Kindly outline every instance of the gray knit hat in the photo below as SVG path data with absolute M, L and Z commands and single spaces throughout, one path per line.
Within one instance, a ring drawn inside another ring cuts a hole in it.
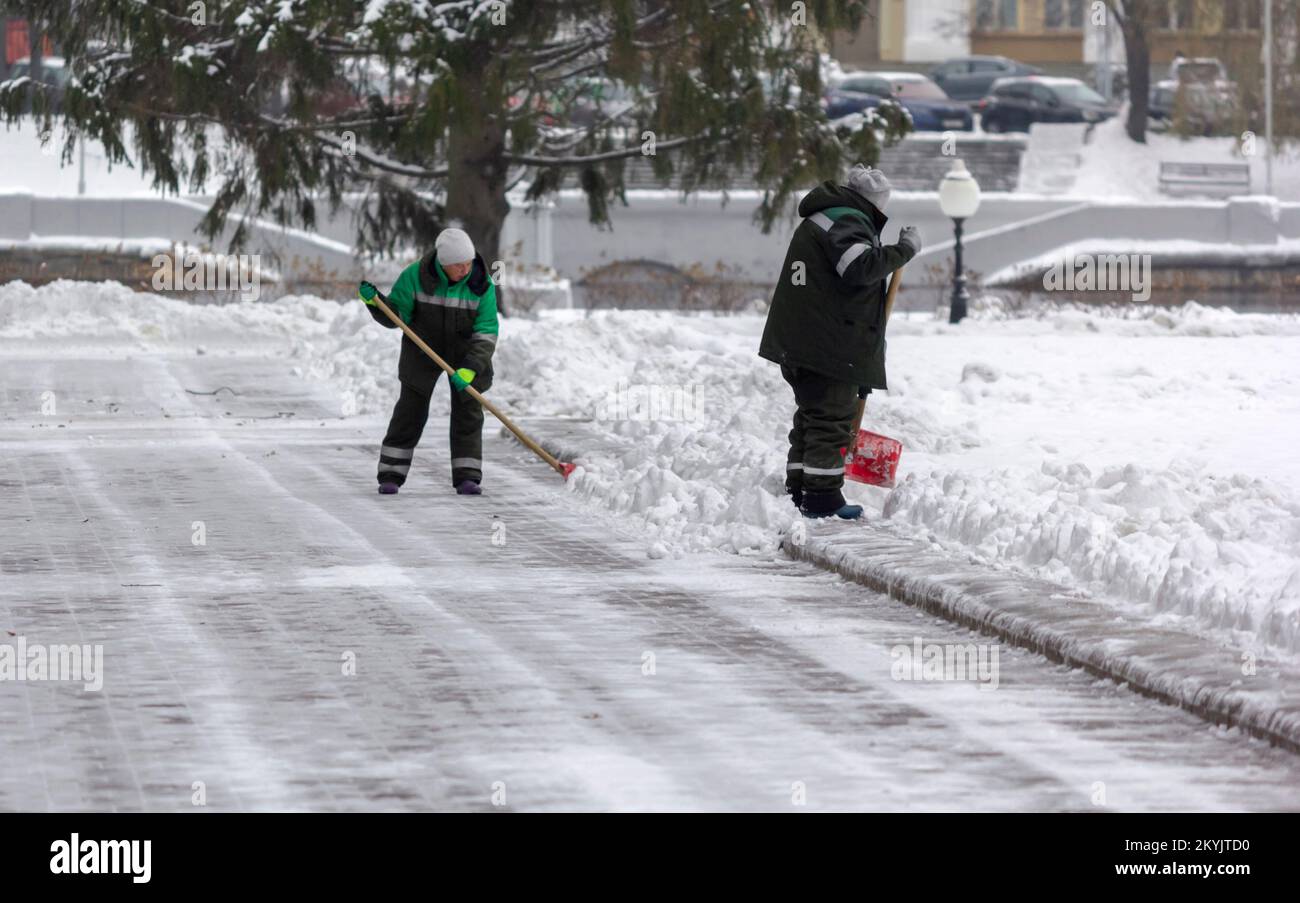
M 859 163 L 854 166 L 850 171 L 847 178 L 847 186 L 862 195 L 878 209 L 883 212 L 890 199 L 891 193 L 891 185 L 881 170 L 871 168 Z

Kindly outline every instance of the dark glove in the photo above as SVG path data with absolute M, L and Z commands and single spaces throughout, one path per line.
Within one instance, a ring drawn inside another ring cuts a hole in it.
M 371 283 L 367 281 L 360 281 L 358 292 L 360 298 L 368 305 L 374 306 L 374 300 L 379 293 L 376 287 Z

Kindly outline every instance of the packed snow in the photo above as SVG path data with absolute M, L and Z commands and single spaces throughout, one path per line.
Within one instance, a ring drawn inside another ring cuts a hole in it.
M 1015 284 L 1031 276 L 1038 277 L 1065 262 L 1112 255 L 1131 261 L 1142 255 L 1149 255 L 1157 261 L 1161 269 L 1177 264 L 1193 268 L 1227 264 L 1255 266 L 1265 263 L 1273 266 L 1300 258 L 1300 239 L 1287 239 L 1265 244 L 1230 244 L 1222 242 L 1205 242 L 1186 239 L 1144 240 L 1099 238 L 1068 243 L 1043 254 L 1020 261 L 984 276 L 980 282 L 986 288 Z
M 869 507 L 869 519 L 1003 567 L 1034 573 L 1090 593 L 1097 601 L 1204 632 L 1300 654 L 1300 316 L 1233 313 L 1189 303 L 1177 309 L 1060 307 L 1013 315 L 990 306 L 956 328 L 923 316 L 897 317 L 890 327 L 890 390 L 870 396 L 866 427 L 902 440 L 905 448 L 895 489 L 849 484 L 848 495 Z M 755 356 L 763 317 L 613 312 L 596 314 L 564 313 L 504 321 L 492 398 L 512 414 L 533 419 L 545 439 L 546 418 L 581 420 L 592 445 L 566 486 L 589 503 L 639 525 L 652 558 L 710 552 L 770 555 L 795 512 L 781 491 L 791 397 L 776 367 Z M 202 352 L 204 346 L 268 341 L 284 349 L 287 368 L 337 390 L 341 415 L 386 416 L 396 395 L 397 332 L 377 327 L 362 307 L 298 296 L 265 303 L 198 306 L 109 284 L 61 282 L 36 290 L 18 282 L 0 287 L 0 336 Z M 439 391 L 433 410 L 446 411 L 447 392 Z
M 1260 137 L 1250 148 L 1254 151 L 1242 154 L 1243 147 L 1236 137 L 1185 137 L 1148 131 L 1145 144 L 1135 143 L 1127 137 L 1123 115 L 1097 125 L 1082 151 L 1077 177 L 1069 193 L 1080 197 L 1121 201 L 1137 199 L 1168 203 L 1170 198 L 1162 194 L 1159 187 L 1159 163 L 1164 162 L 1226 163 L 1248 164 L 1253 191 L 1264 193 L 1267 166 L 1264 140 Z M 1274 195 L 1280 201 L 1300 201 L 1300 146 L 1282 146 L 1276 151 L 1273 163 Z

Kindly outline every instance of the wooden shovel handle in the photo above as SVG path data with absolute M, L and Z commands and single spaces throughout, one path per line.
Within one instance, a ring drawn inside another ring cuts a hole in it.
M 901 282 L 901 267 L 892 274 L 888 289 L 885 304 L 884 322 L 886 326 L 892 311 L 899 286 Z M 850 443 L 856 443 L 856 438 L 861 428 L 861 424 L 864 417 L 866 405 L 866 398 L 860 396 L 850 435 Z M 854 447 L 850 444 L 850 451 Z
M 892 274 L 885 303 L 885 312 L 884 319 L 887 324 L 893 308 L 901 279 L 902 266 Z
M 495 417 L 523 444 L 559 473 L 567 477 L 565 466 L 520 429 L 502 412 L 472 386 L 466 386 L 465 391 Z M 456 371 L 448 364 L 411 329 L 385 302 L 384 296 L 377 291 L 373 301 L 428 357 L 451 377 Z

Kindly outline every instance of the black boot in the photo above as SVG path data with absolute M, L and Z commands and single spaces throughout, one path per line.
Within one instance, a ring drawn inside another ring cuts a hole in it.
M 821 518 L 833 515 L 843 519 L 855 519 L 861 516 L 863 510 L 860 506 L 847 504 L 841 491 L 837 489 L 832 491 L 820 492 L 805 492 L 800 510 L 804 516 L 812 518 Z

